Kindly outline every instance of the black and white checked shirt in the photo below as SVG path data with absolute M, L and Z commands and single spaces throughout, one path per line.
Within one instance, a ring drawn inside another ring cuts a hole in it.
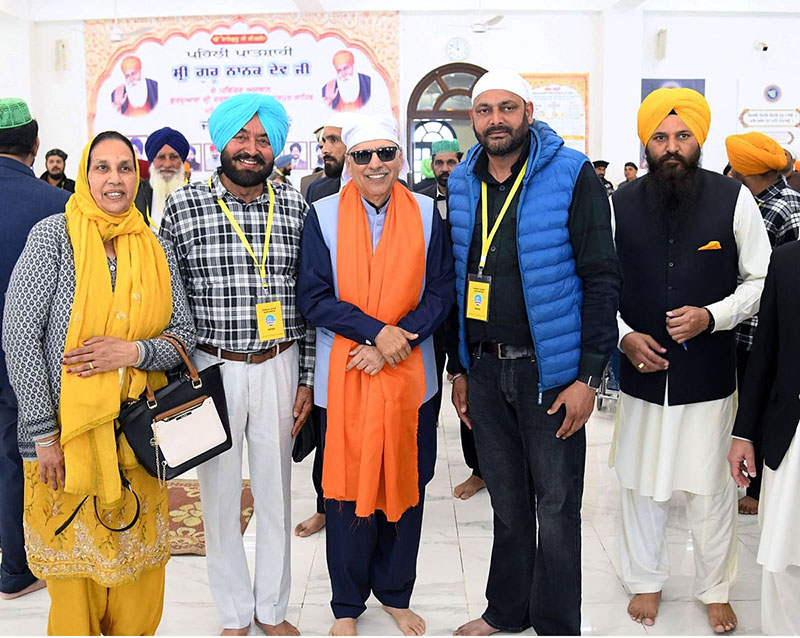
M 236 352 L 254 352 L 263 350 L 283 341 L 300 340 L 300 385 L 313 386 L 315 331 L 309 327 L 297 309 L 295 295 L 301 235 L 308 207 L 301 195 L 289 185 L 271 182 L 276 197 L 272 230 L 266 267 L 268 288 L 263 289 L 259 269 L 216 200 L 222 198 L 241 227 L 259 261 L 263 255 L 269 200 L 268 188 L 259 197 L 247 204 L 230 193 L 219 180 L 219 169 L 211 177 L 211 189 L 207 181 L 191 183 L 173 192 L 166 201 L 160 229 L 161 236 L 173 245 L 197 328 L 197 342 Z M 256 313 L 256 303 L 276 300 L 281 302 L 285 332 L 284 340 L 260 342 Z
M 788 185 L 783 177 L 779 176 L 779 180 L 760 193 L 755 197 L 762 215 L 772 248 L 797 240 L 800 236 L 800 192 L 795 191 Z M 737 345 L 747 350 L 751 350 L 756 330 L 758 315 L 739 324 L 736 330 Z

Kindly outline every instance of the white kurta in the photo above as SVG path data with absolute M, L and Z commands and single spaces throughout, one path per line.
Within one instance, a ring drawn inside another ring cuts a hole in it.
M 800 541 L 797 534 L 800 529 L 800 438 L 795 434 L 787 452 L 777 470 L 773 470 L 764 465 L 761 492 L 759 502 L 759 521 L 761 528 L 761 536 L 756 561 L 767 570 L 773 572 L 782 572 L 789 566 L 800 566 Z M 800 607 L 800 592 L 798 592 L 798 604 Z
M 800 438 L 795 434 L 788 450 L 777 470 L 772 470 L 765 465 L 759 502 L 759 520 L 761 531 L 757 560 L 762 566 L 761 624 L 763 632 L 770 635 L 797 635 L 800 631 L 800 543 L 797 539 L 797 533 L 800 528 Z
M 719 400 L 670 407 L 666 392 L 664 405 L 656 405 L 621 392 L 614 438 L 611 449 L 610 466 L 615 467 L 622 486 L 659 501 L 668 500 L 675 489 L 708 496 L 720 492 L 731 478 L 726 460 L 735 410 L 733 395 Z M 707 306 L 715 318 L 715 331 L 730 330 L 757 312 L 771 253 L 768 236 L 756 202 L 748 189 L 742 185 L 734 211 L 733 230 L 738 252 L 738 266 L 741 282 L 732 294 Z M 620 341 L 633 330 L 618 313 L 619 335 Z

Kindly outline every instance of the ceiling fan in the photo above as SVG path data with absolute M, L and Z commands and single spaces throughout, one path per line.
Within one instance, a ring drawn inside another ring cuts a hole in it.
M 500 23 L 505 16 L 499 14 L 485 20 L 479 20 L 471 24 L 471 28 L 474 33 L 485 33 Z

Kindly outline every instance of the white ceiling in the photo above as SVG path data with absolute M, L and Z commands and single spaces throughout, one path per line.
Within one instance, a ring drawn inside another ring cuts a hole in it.
M 370 11 L 398 11 L 414 13 L 449 14 L 482 14 L 487 17 L 500 13 L 550 11 L 567 12 L 603 11 L 609 9 L 625 9 L 639 6 L 646 11 L 664 12 L 779 13 L 800 13 L 800 0 L 437 0 L 404 0 L 400 2 L 388 0 L 225 0 L 201 0 L 164 2 L 164 0 L 68 0 L 64 2 L 49 0 L 0 0 L 0 13 L 37 22 L 82 20 L 89 19 L 112 19 L 116 13 L 119 18 L 173 16 L 178 15 L 212 15 Z

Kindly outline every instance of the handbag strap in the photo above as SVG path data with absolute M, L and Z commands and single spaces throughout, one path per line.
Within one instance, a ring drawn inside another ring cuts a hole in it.
M 196 368 L 189 357 L 188 350 L 184 341 L 176 335 L 164 332 L 156 337 L 172 345 L 178 353 L 187 369 L 187 372 L 195 389 L 202 387 L 202 381 L 198 373 Z M 149 376 L 145 385 L 145 396 L 149 407 L 154 408 L 157 404 L 155 394 L 150 385 Z
M 189 356 L 187 348 L 184 341 L 179 337 L 173 334 L 164 332 L 166 333 L 159 334 L 157 338 L 165 341 L 174 347 L 182 359 L 187 369 L 189 375 L 193 382 L 198 383 L 200 379 L 199 375 Z
M 100 524 L 110 531 L 115 532 L 123 532 L 132 528 L 139 519 L 141 506 L 139 497 L 133 489 L 130 483 L 120 470 L 120 477 L 123 488 L 128 490 L 134 497 L 136 501 L 136 510 L 132 521 L 126 525 L 120 528 L 113 528 L 105 524 L 100 515 L 98 509 L 96 495 L 94 498 L 94 508 L 96 517 Z M 54 535 L 57 536 L 63 532 L 73 521 L 90 495 L 84 497 L 76 508 L 63 524 L 56 529 Z

